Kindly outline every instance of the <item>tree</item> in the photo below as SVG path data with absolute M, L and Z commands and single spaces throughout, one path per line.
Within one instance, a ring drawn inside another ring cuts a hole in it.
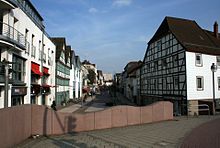
M 96 79 L 96 74 L 91 68 L 90 70 L 89 68 L 88 73 L 89 84 L 94 84 Z

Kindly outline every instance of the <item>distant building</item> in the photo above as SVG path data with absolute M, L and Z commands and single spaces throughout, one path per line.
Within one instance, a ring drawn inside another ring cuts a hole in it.
M 91 85 L 97 85 L 97 74 L 98 76 L 96 65 L 89 62 L 90 61 L 84 60 L 82 63 L 82 64 L 88 71 L 89 73 L 89 69 L 90 70 L 94 71 L 95 75 L 94 80 L 93 79 L 94 83 Z M 90 83 L 90 82 L 89 81 L 89 83 Z
M 104 84 L 104 78 L 102 70 L 97 70 L 97 83 L 100 87 L 101 86 Z
M 82 76 L 82 88 L 85 90 L 88 86 L 88 80 L 89 82 L 88 77 L 88 70 L 82 65 L 81 64 Z
M 124 93 L 126 97 L 130 100 L 135 103 L 137 103 L 138 89 L 138 83 L 139 83 L 137 78 L 139 78 L 139 74 L 137 77 L 137 69 L 138 71 L 142 64 L 142 62 L 140 61 L 134 61 L 130 62 L 125 66 L 123 76 L 124 74 L 123 82 L 124 80 Z
M 107 86 L 111 86 L 113 83 L 113 75 L 111 74 L 103 73 L 104 80 L 104 84 Z
M 82 86 L 83 80 L 82 75 L 83 77 L 82 70 L 82 66 L 80 61 L 80 57 L 79 56 L 75 56 L 75 93 L 76 91 L 75 96 L 75 98 L 80 98 L 82 95 Z
M 122 90 L 122 73 L 116 73 L 114 76 L 114 81 L 117 91 L 122 92 L 120 93 L 124 92 Z
M 71 62 L 72 60 L 71 64 L 72 64 L 70 72 L 70 84 L 69 88 L 70 92 L 70 99 L 76 100 L 82 97 L 83 80 L 83 72 L 82 68 L 83 69 L 80 61 L 80 57 L 76 55 L 75 54 L 74 50 L 71 50 Z
M 59 38 L 52 38 L 52 40 L 56 46 L 56 103 L 59 105 L 68 101 L 70 97 L 69 96 L 70 76 L 70 72 L 72 63 L 70 56 L 71 58 L 71 47 L 68 46 L 67 47 L 65 38 L 61 37 L 57 37 Z
M 141 73 L 141 93 L 143 100 L 143 104 L 148 104 L 160 100 L 168 100 L 174 103 L 174 114 L 186 114 L 193 107 L 197 108 L 193 111 L 189 112 L 189 114 L 199 114 L 198 105 L 201 104 L 205 104 L 209 105 L 210 109 L 213 110 L 213 86 L 211 66 L 213 63 L 219 67 L 220 65 L 220 40 L 218 32 L 218 25 L 215 23 L 213 32 L 202 29 L 195 21 L 191 20 L 170 17 L 166 17 L 154 35 L 148 43 L 148 45 L 143 63 L 144 63 Z M 220 69 L 215 72 L 214 78 L 215 86 L 214 85 L 216 106 L 219 109 L 220 89 Z

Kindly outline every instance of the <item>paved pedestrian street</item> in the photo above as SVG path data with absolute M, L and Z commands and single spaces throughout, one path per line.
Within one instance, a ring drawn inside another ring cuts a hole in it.
M 45 147 L 49 147 L 53 148 L 60 147 L 76 147 L 85 148 L 89 147 L 96 148 L 119 148 L 123 147 L 134 148 L 139 147 L 148 148 L 154 148 L 167 147 L 165 148 L 179 147 L 185 136 L 194 128 L 206 122 L 210 121 L 214 119 L 220 118 L 220 116 L 201 116 L 197 117 L 178 117 L 171 121 L 166 121 L 155 123 L 139 125 L 126 127 L 109 129 L 93 131 L 77 133 L 67 134 L 59 136 L 42 137 L 35 139 L 30 139 L 19 145 L 17 147 L 25 148 L 30 147 L 34 148 Z

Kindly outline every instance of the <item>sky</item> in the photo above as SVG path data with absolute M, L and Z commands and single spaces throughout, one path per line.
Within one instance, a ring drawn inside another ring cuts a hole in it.
M 131 61 L 136 61 L 143 60 L 146 50 L 148 42 L 154 34 L 165 17 L 170 16 L 194 20 L 204 29 L 213 30 L 213 25 L 216 20 L 220 27 L 220 0 L 30 0 L 44 19 L 44 24 L 46 28 L 46 32 L 52 37 L 65 37 L 68 45 L 70 45 L 76 54 L 80 56 L 81 61 L 88 60 L 92 63 L 96 64 L 98 69 L 102 70 L 105 73 L 113 73 L 122 72 L 127 63 Z

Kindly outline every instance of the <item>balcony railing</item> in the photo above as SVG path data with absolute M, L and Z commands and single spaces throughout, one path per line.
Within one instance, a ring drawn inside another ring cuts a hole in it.
M 3 39 L 8 40 L 19 45 L 24 48 L 25 48 L 25 39 L 24 35 L 17 30 L 13 27 L 5 23 L 1 22 L 0 23 L 0 35 Z
M 31 50 L 31 56 L 35 58 L 36 54 L 36 48 L 33 44 Z

